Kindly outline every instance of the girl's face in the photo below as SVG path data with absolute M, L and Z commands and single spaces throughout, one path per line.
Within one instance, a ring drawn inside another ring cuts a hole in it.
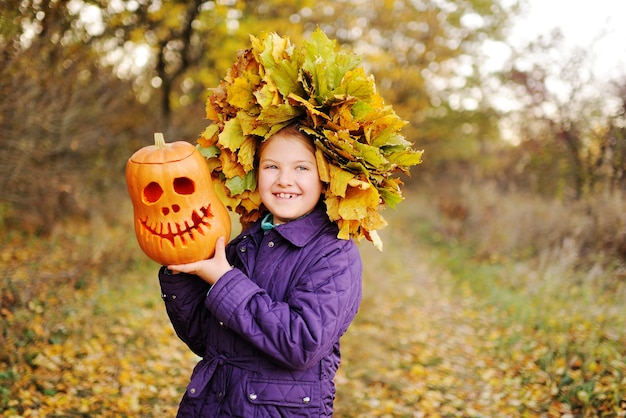
M 323 185 L 319 177 L 315 156 L 311 146 L 301 137 L 290 134 L 279 133 L 268 139 L 260 151 L 258 178 L 258 188 L 262 202 L 273 215 L 275 224 L 281 224 L 300 217 L 312 211 L 318 202 L 323 189 Z

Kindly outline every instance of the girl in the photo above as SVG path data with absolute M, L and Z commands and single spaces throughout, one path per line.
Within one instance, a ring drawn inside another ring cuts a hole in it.
M 340 339 L 355 316 L 361 299 L 362 263 L 354 241 L 338 239 L 338 226 L 329 220 L 322 198 L 323 185 L 318 173 L 312 140 L 290 124 L 263 142 L 258 152 L 258 189 L 267 214 L 225 246 L 223 238 L 218 241 L 213 259 L 182 265 L 162 267 L 159 277 L 166 309 L 177 334 L 201 359 L 194 370 L 178 411 L 178 417 L 328 417 L 332 415 L 335 390 L 333 381 L 340 362 Z

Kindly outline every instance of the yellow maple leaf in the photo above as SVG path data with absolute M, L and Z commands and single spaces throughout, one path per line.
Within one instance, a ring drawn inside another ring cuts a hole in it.
M 354 174 L 347 171 L 343 170 L 335 165 L 329 165 L 330 183 L 330 192 L 336 196 L 345 197 L 348 184 L 354 177 Z
M 318 147 L 316 147 L 315 154 L 320 180 L 325 183 L 329 183 L 331 181 L 330 170 L 330 166 L 327 161 L 322 150 Z
M 237 77 L 234 81 L 227 89 L 227 99 L 232 105 L 244 110 L 249 111 L 257 105 L 253 94 L 253 85 L 259 82 L 260 78 L 256 75 L 256 79 L 252 74 L 247 74 L 247 77 Z
M 241 145 L 241 146 L 237 155 L 237 160 L 242 166 L 245 172 L 248 172 L 253 169 L 255 155 L 256 153 L 257 145 L 257 141 L 253 136 L 248 136 Z
M 340 239 L 348 240 L 350 237 L 350 223 L 349 221 L 341 220 L 341 219 L 337 221 L 337 225 L 339 226 L 339 232 L 337 236 Z
M 240 177 L 245 177 L 246 173 L 242 165 L 237 162 L 237 155 L 232 152 L 229 149 L 225 148 L 221 151 L 219 158 L 221 162 L 222 166 L 222 171 L 227 178 Z
M 249 212 L 258 209 L 261 203 L 260 195 L 257 190 L 253 191 L 245 190 L 241 195 L 242 199 L 241 200 L 241 205 Z
M 233 118 L 225 123 L 222 131 L 219 135 L 218 144 L 231 151 L 236 152 L 240 148 L 241 144 L 245 141 L 246 137 L 243 132 L 241 124 L 239 118 Z
M 336 221 L 340 219 L 339 210 L 339 206 L 340 198 L 332 195 L 327 195 L 325 199 L 326 206 L 328 215 L 331 221 Z
M 218 141 L 219 127 L 215 124 L 211 124 L 206 128 L 198 139 L 198 144 L 202 147 L 210 147 L 215 145 Z
M 211 158 L 207 160 L 207 164 L 211 172 L 218 172 L 221 167 L 221 161 L 219 158 L 215 157 L 216 158 Z M 219 179 L 213 180 L 219 182 Z
M 369 231 L 373 231 L 381 229 L 385 227 L 388 224 L 378 210 L 370 208 L 368 208 L 366 217 L 364 219 L 362 224 L 364 228 Z
M 367 209 L 365 205 L 366 199 L 363 192 L 360 197 L 354 194 L 349 198 L 344 198 L 340 200 L 339 207 L 339 214 L 343 220 L 347 220 L 364 219 L 367 213 Z
M 217 121 L 220 119 L 220 115 L 217 111 L 215 107 L 213 105 L 210 100 L 207 100 L 206 107 L 206 117 L 208 120 Z
M 379 204 L 380 196 L 378 192 L 375 188 L 371 187 L 362 190 L 360 187 L 349 187 L 346 191 L 345 198 L 341 199 L 339 206 L 339 214 L 344 219 L 356 219 L 363 220 L 367 215 L 368 209 L 377 210 Z

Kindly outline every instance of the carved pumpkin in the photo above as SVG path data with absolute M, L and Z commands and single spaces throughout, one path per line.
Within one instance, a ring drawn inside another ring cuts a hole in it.
M 155 144 L 140 149 L 131 156 L 126 165 L 126 180 L 134 211 L 134 225 L 136 237 L 141 248 L 152 260 L 164 265 L 186 263 L 213 257 L 216 239 L 223 235 L 228 242 L 230 234 L 230 218 L 226 209 L 214 191 L 207 162 L 195 147 L 187 142 L 181 141 L 166 144 L 161 133 L 155 133 Z

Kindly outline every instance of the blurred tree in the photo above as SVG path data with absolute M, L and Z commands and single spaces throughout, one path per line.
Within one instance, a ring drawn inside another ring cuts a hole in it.
M 148 52 L 149 59 L 144 68 L 135 68 L 136 87 L 144 97 L 151 97 L 154 90 L 160 91 L 160 111 L 155 121 L 155 129 L 166 131 L 172 124 L 173 111 L 194 103 L 204 104 L 206 87 L 215 85 L 234 61 L 236 51 L 247 46 L 249 34 L 258 32 L 260 27 L 271 27 L 273 31 L 286 27 L 279 23 L 284 19 L 292 28 L 294 23 L 289 23 L 290 16 L 312 1 L 294 1 L 286 5 L 279 1 L 246 1 L 178 0 L 166 2 L 138 1 L 116 1 L 116 7 L 111 7 L 108 1 L 101 1 L 100 8 L 105 31 L 100 42 L 102 51 L 110 56 L 119 70 L 132 65 L 133 55 L 142 49 Z M 126 54 L 118 54 L 123 49 Z
M 124 77 L 135 77 L 136 87 L 139 96 L 150 97 L 151 87 L 159 89 L 161 93 L 159 112 L 155 115 L 154 130 L 164 130 L 169 125 L 172 112 L 177 98 L 180 100 L 186 90 L 190 90 L 193 86 L 182 87 L 184 75 L 203 65 L 210 66 L 211 53 L 207 51 L 215 39 L 222 39 L 226 37 L 227 26 L 222 24 L 228 17 L 230 10 L 236 10 L 235 7 L 219 5 L 210 1 L 195 0 L 189 1 L 182 0 L 159 3 L 148 1 L 121 1 L 116 3 L 116 7 L 107 6 L 108 2 L 103 1 L 100 7 L 105 28 L 101 41 L 101 49 L 116 66 L 119 74 Z M 146 63 L 148 71 L 144 71 L 142 63 L 138 65 L 134 62 L 141 52 L 151 60 Z M 147 47 L 147 51 L 142 51 L 141 47 Z
M 461 159 L 480 162 L 479 156 L 486 144 L 499 138 L 497 114 L 485 99 L 482 87 L 485 78 L 480 68 L 486 57 L 481 47 L 486 40 L 504 40 L 508 23 L 519 10 L 519 2 L 507 2 L 508 6 L 498 0 L 456 1 L 423 0 L 419 1 L 399 0 L 353 1 L 346 0 L 324 4 L 311 19 L 327 32 L 365 56 L 365 63 L 375 75 L 382 94 L 410 124 L 406 129 L 407 137 L 426 149 L 425 166 L 438 171 L 451 161 Z M 330 21 L 324 14 L 334 17 Z
M 600 169 L 605 169 L 606 177 L 611 191 L 615 191 L 619 188 L 626 191 L 626 76 L 621 79 L 613 82 L 613 89 L 619 102 L 615 113 L 609 116 L 607 126 L 608 128 L 601 146 L 602 161 L 600 165 Z
M 102 191 L 103 184 L 117 182 L 126 159 L 132 150 L 149 143 L 153 131 L 164 131 L 168 137 L 193 139 L 204 126 L 205 88 L 215 86 L 233 63 L 238 50 L 249 46 L 249 35 L 271 30 L 291 37 L 296 44 L 319 25 L 340 43 L 365 56 L 364 65 L 376 75 L 378 88 L 403 118 L 411 122 L 404 133 L 420 147 L 428 148 L 427 167 L 458 158 L 475 159 L 486 141 L 496 137 L 495 113 L 486 104 L 480 88 L 481 43 L 488 39 L 500 39 L 516 6 L 505 7 L 497 0 L 339 0 L 291 0 L 174 0 L 160 3 L 148 0 L 4 0 L 0 5 L 0 91 L 2 95 L 0 128 L 6 146 L 0 151 L 0 185 L 4 204 L 14 206 L 13 214 L 18 217 L 31 213 L 48 230 L 56 217 L 68 212 L 67 193 L 75 197 L 83 190 Z
M 483 59 L 480 47 L 486 39 L 503 39 L 507 22 L 517 11 L 517 2 L 506 8 L 497 0 L 446 1 L 432 0 L 415 1 L 395 0 L 294 1 L 288 3 L 280 0 L 234 1 L 179 1 L 165 3 L 117 2 L 124 7 L 105 9 L 108 47 L 127 47 L 129 42 L 136 46 L 149 45 L 153 60 L 145 75 L 144 88 L 157 87 L 162 93 L 161 106 L 164 125 L 171 125 L 169 118 L 173 106 L 200 100 L 204 88 L 216 85 L 233 61 L 236 51 L 248 45 L 248 35 L 269 29 L 290 36 L 295 43 L 319 25 L 332 37 L 365 56 L 365 63 L 376 76 L 383 95 L 411 125 L 407 129 L 407 136 L 425 147 L 434 148 L 432 157 L 444 160 L 461 156 L 472 159 L 480 152 L 483 141 L 497 138 L 496 114 L 483 100 L 480 86 L 482 81 L 479 69 Z M 111 36 L 116 42 L 108 42 Z
M 517 108 L 511 110 L 514 125 L 522 145 L 535 144 L 518 148 L 521 152 L 532 149 L 533 153 L 523 160 L 529 163 L 523 170 L 536 173 L 536 189 L 561 196 L 569 194 L 577 198 L 598 187 L 604 187 L 608 177 L 615 178 L 619 174 L 606 172 L 607 168 L 619 166 L 619 161 L 623 161 L 623 155 L 616 151 L 619 147 L 619 127 L 623 122 L 623 99 L 609 90 L 605 84 L 596 79 L 593 69 L 593 61 L 590 50 L 579 48 L 568 51 L 561 33 L 555 30 L 550 37 L 540 38 L 513 56 L 510 67 L 505 76 L 511 89 L 511 95 L 516 98 Z
M 141 119 L 138 107 L 128 83 L 120 80 L 100 64 L 96 52 L 90 48 L 93 38 L 80 18 L 80 14 L 72 11 L 68 1 L 9 1 L 3 3 L 0 32 L 0 90 L 2 97 L 0 104 L 0 133 L 3 145 L 0 149 L 0 179 L 2 223 L 41 232 L 49 232 L 59 218 L 69 215 L 84 215 L 102 206 L 88 207 L 87 201 L 91 193 L 96 194 L 119 179 L 128 149 L 124 147 Z

